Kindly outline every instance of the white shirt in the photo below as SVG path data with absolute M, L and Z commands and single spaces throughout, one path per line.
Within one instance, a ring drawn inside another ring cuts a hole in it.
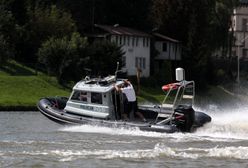
M 136 97 L 134 89 L 132 85 L 130 83 L 127 87 L 121 88 L 122 91 L 126 96 L 128 100 L 128 102 L 132 102 L 136 101 Z

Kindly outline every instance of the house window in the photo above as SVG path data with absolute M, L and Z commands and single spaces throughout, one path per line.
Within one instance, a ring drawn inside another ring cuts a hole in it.
M 138 43 L 139 39 L 140 38 L 136 37 L 136 46 L 138 46 Z
M 128 35 L 127 40 L 127 44 L 129 47 L 130 38 Z
M 144 58 L 142 58 L 143 69 L 146 69 L 146 59 Z
M 135 44 L 135 37 L 133 37 L 132 40 L 132 46 L 136 45 Z
M 146 46 L 149 47 L 149 43 L 150 41 L 148 37 L 147 39 L 146 43 L 147 42 Z
M 119 41 L 120 39 L 119 43 L 121 46 L 122 42 L 122 37 L 120 35 Z
M 146 69 L 146 58 L 142 57 L 136 57 L 135 60 L 135 64 L 136 68 Z
M 247 58 L 247 49 L 243 49 L 242 52 L 242 58 Z
M 126 36 L 123 36 L 123 43 L 125 46 L 126 42 Z
M 236 54 L 236 50 L 233 50 L 232 52 L 232 56 L 238 56 Z
M 100 104 L 102 104 L 102 94 L 100 93 L 96 93 L 92 92 L 91 95 L 91 103 Z
M 118 36 L 115 36 L 116 40 L 115 41 L 117 45 L 118 43 Z
M 115 41 L 115 36 L 111 37 L 112 38 L 109 37 L 111 41 L 111 43 L 114 43 Z
M 126 65 L 126 57 L 124 56 L 122 56 L 122 65 L 125 69 Z
M 139 58 L 137 56 L 135 59 L 135 67 L 138 68 L 139 68 Z
M 145 47 L 146 43 L 146 38 L 144 36 L 143 41 L 143 47 Z
M 167 52 L 167 42 L 163 42 L 162 47 L 162 51 Z
M 242 31 L 247 31 L 247 20 L 248 19 L 244 18 L 242 20 Z

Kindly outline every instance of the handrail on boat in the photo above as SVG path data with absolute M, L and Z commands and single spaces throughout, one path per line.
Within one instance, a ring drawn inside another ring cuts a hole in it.
M 163 115 L 161 109 L 164 107 L 169 108 L 167 107 L 171 108 L 171 114 L 163 120 L 157 123 L 160 124 L 165 124 L 172 121 L 174 119 L 175 111 L 176 108 L 178 104 L 181 104 L 184 99 L 192 100 L 191 101 L 190 103 L 188 102 L 192 107 L 194 103 L 195 91 L 195 82 L 193 81 L 189 81 L 183 80 L 183 81 L 175 83 L 167 84 L 169 85 L 164 85 L 162 88 L 162 90 L 166 92 L 166 94 L 164 99 L 162 102 L 161 106 L 160 111 L 156 119 L 156 123 L 158 119 L 159 118 L 163 118 Z M 168 103 L 167 101 L 173 90 L 177 90 L 176 95 L 175 93 L 174 99 L 172 104 Z

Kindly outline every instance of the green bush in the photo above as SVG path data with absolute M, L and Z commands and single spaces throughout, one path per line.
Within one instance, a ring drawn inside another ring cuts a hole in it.
M 47 68 L 48 74 L 55 75 L 60 83 L 64 83 L 63 79 L 64 80 L 77 80 L 78 76 L 82 70 L 87 61 L 87 39 L 82 37 L 77 33 L 73 33 L 71 37 L 55 38 L 53 37 L 48 40 L 41 45 L 43 46 L 39 49 L 38 54 L 39 61 L 44 64 L 45 64 L 46 68 Z
M 165 84 L 173 82 L 172 81 L 172 69 L 171 62 L 169 61 L 164 61 L 162 62 L 161 62 L 158 70 L 152 75 L 148 78 L 145 78 L 141 79 L 141 84 L 150 87 L 157 86 L 159 87 Z
M 6 62 L 9 58 L 13 57 L 14 53 L 14 44 L 16 39 L 15 34 L 15 28 L 16 28 L 14 19 L 12 14 L 5 6 L 3 2 L 1 2 L 0 9 L 0 66 L 1 66 L 6 63 Z
M 9 45 L 7 41 L 5 40 L 3 35 L 0 35 L 0 66 L 4 65 L 8 59 L 12 57 L 14 53 L 13 54 L 12 50 Z
M 57 6 L 53 5 L 46 7 L 37 4 L 32 8 L 28 8 L 27 13 L 28 17 L 28 21 L 20 30 L 20 35 L 18 43 L 19 49 L 21 52 L 18 59 L 19 60 L 31 62 L 37 62 L 37 58 L 35 54 L 36 54 L 41 45 L 52 37 L 56 38 L 62 38 L 71 34 L 76 31 L 76 26 L 74 21 L 72 18 L 71 14 L 63 10 L 58 8 Z
M 228 79 L 226 73 L 223 69 L 218 69 L 216 73 L 216 77 L 220 83 L 222 80 L 222 82 L 225 81 L 225 83 Z
M 116 44 L 106 40 L 107 41 L 97 41 L 92 44 L 89 48 L 89 56 L 90 60 L 88 66 L 92 71 L 92 74 L 95 75 L 101 75 L 105 76 L 107 75 L 114 74 L 116 69 L 116 63 L 120 61 L 120 65 L 122 65 L 122 60 L 121 62 L 122 55 L 125 53 L 120 49 L 122 48 L 116 45 Z

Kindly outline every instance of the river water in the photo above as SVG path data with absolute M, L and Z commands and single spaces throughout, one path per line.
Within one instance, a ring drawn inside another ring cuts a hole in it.
M 152 132 L 144 132 L 137 129 L 120 129 L 105 128 L 87 125 L 81 126 L 66 126 L 59 125 L 47 119 L 38 112 L 0 112 L 0 168 L 11 167 L 24 168 L 28 167 L 37 168 L 50 167 L 55 168 L 72 167 L 97 167 L 101 168 L 105 167 L 112 168 L 123 167 L 127 168 L 131 167 L 154 168 L 158 167 L 165 168 L 176 167 L 180 168 L 184 167 L 194 168 L 205 167 L 232 168 L 236 167 L 241 168 L 248 168 L 248 108 L 223 110 L 210 108 L 208 114 L 212 115 L 212 122 L 208 124 L 194 133 L 184 133 L 164 134 Z

